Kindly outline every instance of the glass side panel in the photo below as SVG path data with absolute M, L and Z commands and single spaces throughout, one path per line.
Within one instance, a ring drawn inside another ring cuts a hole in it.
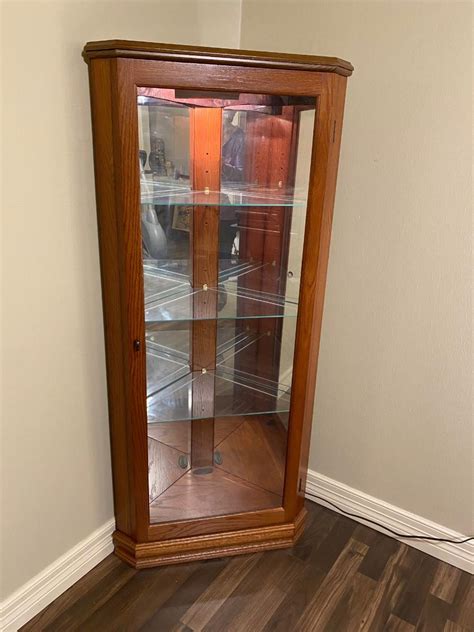
M 302 256 L 316 100 L 308 97 L 186 91 L 155 88 L 137 88 L 139 143 L 137 162 L 140 174 L 146 358 L 150 519 L 152 523 L 216 516 L 282 506 Z

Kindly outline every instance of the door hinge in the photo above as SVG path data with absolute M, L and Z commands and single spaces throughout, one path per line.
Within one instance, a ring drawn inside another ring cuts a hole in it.
M 336 120 L 334 120 L 333 125 L 333 129 L 332 140 L 333 144 L 335 142 L 336 134 Z

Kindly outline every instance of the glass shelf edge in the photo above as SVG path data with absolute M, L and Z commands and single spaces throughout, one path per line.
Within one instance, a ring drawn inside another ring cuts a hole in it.
M 173 206 L 198 207 L 214 207 L 255 208 L 282 208 L 306 208 L 307 204 L 307 200 L 301 201 L 286 202 L 276 201 L 263 203 L 251 202 L 243 203 L 221 202 L 213 201 L 212 199 L 200 201 L 191 201 L 165 200 L 161 198 L 150 198 L 141 198 L 141 205 L 147 205 L 168 207 Z
M 254 416 L 256 417 L 266 415 L 273 415 L 286 414 L 290 413 L 290 406 L 276 410 L 244 412 L 237 413 L 233 412 L 225 413 L 218 412 L 211 418 L 216 421 L 230 417 L 250 417 Z M 168 419 L 147 421 L 147 426 L 154 426 L 166 423 L 174 423 L 208 421 L 210 417 L 187 417 L 189 418 L 177 419 Z
M 287 318 L 296 319 L 298 315 L 296 314 L 277 314 L 255 315 L 244 315 L 238 316 L 234 315 L 224 316 L 217 316 L 205 318 L 200 318 L 182 317 L 184 318 L 157 319 L 145 320 L 145 325 L 146 327 L 150 326 L 176 322 L 176 323 L 210 321 L 256 320 L 275 319 L 285 319 Z

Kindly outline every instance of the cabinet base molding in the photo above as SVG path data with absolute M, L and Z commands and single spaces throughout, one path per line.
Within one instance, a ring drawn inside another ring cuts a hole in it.
M 113 533 L 114 553 L 125 562 L 137 569 L 213 558 L 224 557 L 231 555 L 245 554 L 274 549 L 291 548 L 303 532 L 305 516 L 307 512 L 304 508 L 298 515 L 294 522 L 251 529 L 246 529 L 213 535 L 194 536 L 156 542 L 136 543 L 133 539 L 119 531 Z

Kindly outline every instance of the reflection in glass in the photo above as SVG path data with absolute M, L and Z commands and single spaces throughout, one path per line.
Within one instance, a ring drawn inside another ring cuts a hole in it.
M 153 523 L 278 507 L 282 504 L 300 273 L 315 106 L 315 99 L 286 96 L 206 93 L 154 88 L 138 88 L 139 147 L 137 161 L 140 174 L 146 353 L 150 519 Z

